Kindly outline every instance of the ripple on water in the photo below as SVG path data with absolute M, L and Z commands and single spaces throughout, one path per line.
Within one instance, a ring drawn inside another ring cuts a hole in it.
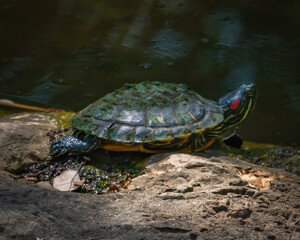
M 153 56 L 161 58 L 177 59 L 180 58 L 187 56 L 191 51 L 192 50 L 194 45 L 194 41 L 188 38 L 181 33 L 169 28 L 163 28 L 156 33 L 156 37 L 152 39 L 152 41 L 153 45 L 147 50 L 146 51 L 146 55 Z

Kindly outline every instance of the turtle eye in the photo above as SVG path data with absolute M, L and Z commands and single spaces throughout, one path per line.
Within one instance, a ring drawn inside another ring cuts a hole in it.
M 240 103 L 240 100 L 238 99 L 236 100 L 235 100 L 231 103 L 230 108 L 231 110 L 235 110 L 239 107 Z

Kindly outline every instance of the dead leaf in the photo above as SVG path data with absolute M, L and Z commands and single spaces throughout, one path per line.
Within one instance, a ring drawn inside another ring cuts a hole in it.
M 95 190 L 93 186 L 89 184 L 85 184 L 85 186 L 84 186 L 86 190 L 93 191 Z
M 85 180 L 80 180 L 79 173 L 78 175 L 79 169 L 68 169 L 63 172 L 58 176 L 54 178 L 53 183 L 53 187 L 61 191 L 74 191 L 78 189 L 79 187 L 83 185 L 84 181 Z
M 252 170 L 248 171 L 242 169 L 239 171 L 239 175 L 243 181 L 247 181 L 249 185 L 254 187 L 261 191 L 264 190 L 268 189 L 270 188 L 270 184 L 274 178 L 275 177 L 270 175 L 272 174 L 268 172 L 256 171 Z
M 24 179 L 28 182 L 36 182 L 34 183 L 38 182 L 38 178 L 34 177 L 28 177 Z
M 115 184 L 111 184 L 109 187 L 109 190 L 112 191 L 116 191 L 120 188 Z

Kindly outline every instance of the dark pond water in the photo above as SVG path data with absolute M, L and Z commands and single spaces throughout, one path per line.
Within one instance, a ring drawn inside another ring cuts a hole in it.
M 230 90 L 245 82 L 256 82 L 259 92 L 259 96 L 256 109 L 240 127 L 240 134 L 248 140 L 278 144 L 300 144 L 300 87 L 299 64 L 300 6 L 299 1 L 250 0 L 242 1 L 227 1 L 171 0 L 167 1 L 135 0 L 62 0 L 58 1 L 18 0 L 0 0 L 0 98 L 12 99 L 17 102 L 47 107 L 56 107 L 76 111 L 127 82 L 135 83 L 146 80 L 185 83 L 206 97 L 216 100 Z

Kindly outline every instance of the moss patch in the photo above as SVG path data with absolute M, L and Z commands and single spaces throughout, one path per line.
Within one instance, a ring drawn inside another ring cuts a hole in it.
M 279 146 L 267 144 L 261 144 L 250 142 L 244 142 L 242 149 L 238 150 L 233 150 L 232 156 L 240 156 L 243 160 L 253 163 L 258 164 L 265 166 L 277 168 L 281 168 L 285 170 L 295 174 L 300 175 L 300 148 L 295 146 L 289 146 L 291 147 L 283 146 Z
M 76 114 L 73 112 L 58 112 L 56 113 L 51 113 L 47 114 L 47 115 L 52 122 L 57 126 L 57 129 L 62 129 L 66 128 L 71 127 L 72 124 L 71 123 L 72 117 Z

